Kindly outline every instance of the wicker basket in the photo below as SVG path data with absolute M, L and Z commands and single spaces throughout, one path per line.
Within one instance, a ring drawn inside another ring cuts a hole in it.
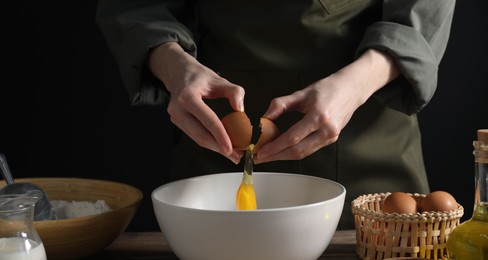
M 381 207 L 382 201 L 391 193 L 382 193 L 364 195 L 357 198 L 352 202 L 352 210 L 355 219 L 356 235 L 356 252 L 361 259 L 366 259 L 370 260 L 397 257 L 418 257 L 428 259 L 445 259 L 447 254 L 446 249 L 447 238 L 454 228 L 459 225 L 462 216 L 464 212 L 463 207 L 458 204 L 458 209 L 447 212 L 426 212 L 414 214 L 389 214 L 381 212 Z M 418 201 L 422 199 L 425 195 L 408 193 Z

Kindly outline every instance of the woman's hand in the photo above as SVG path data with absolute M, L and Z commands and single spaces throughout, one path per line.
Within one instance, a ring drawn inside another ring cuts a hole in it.
M 196 59 L 187 53 L 176 43 L 167 43 L 154 48 L 150 54 L 148 61 L 151 72 L 164 83 L 167 89 L 171 94 L 168 106 L 168 111 L 171 121 L 183 131 L 199 145 L 223 155 L 235 163 L 239 163 L 242 153 L 233 149 L 230 139 L 225 129 L 217 115 L 204 103 L 204 99 L 228 98 L 232 108 L 237 111 L 244 111 L 243 101 L 245 92 L 243 88 L 230 82 L 223 78 L 213 71 L 199 63 Z
M 256 155 L 254 159 L 255 164 L 278 160 L 296 160 L 301 159 L 334 142 L 338 139 L 341 131 L 349 121 L 355 111 L 376 91 L 398 76 L 398 68 L 390 55 L 373 49 L 367 51 L 357 60 L 330 76 L 318 81 L 307 87 L 290 95 L 273 99 L 267 111 L 263 116 L 272 120 L 276 119 L 285 112 L 298 111 L 304 114 L 303 118 L 272 142 L 263 146 Z

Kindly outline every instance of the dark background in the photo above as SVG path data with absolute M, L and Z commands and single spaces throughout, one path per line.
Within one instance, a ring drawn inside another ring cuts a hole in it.
M 0 151 L 6 155 L 14 177 L 84 177 L 114 180 L 134 185 L 143 191 L 145 197 L 142 205 L 128 230 L 154 230 L 158 228 L 152 209 L 150 192 L 167 181 L 165 175 L 171 160 L 172 138 L 173 128 L 163 107 L 131 107 L 119 77 L 117 68 L 94 19 L 97 1 L 67 1 L 60 3 L 49 1 L 19 1 L 2 1 L 1 16 L 1 36 L 0 131 Z M 447 190 L 465 207 L 464 221 L 472 215 L 474 187 L 474 170 L 472 141 L 476 138 L 476 129 L 488 128 L 488 86 L 486 82 L 488 50 L 488 17 L 488 2 L 484 0 L 462 1 L 458 0 L 449 43 L 440 67 L 438 89 L 430 104 L 419 114 L 423 140 L 425 161 L 432 190 Z

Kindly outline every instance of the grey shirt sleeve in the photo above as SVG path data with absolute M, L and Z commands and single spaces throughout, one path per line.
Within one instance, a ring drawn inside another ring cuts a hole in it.
M 167 100 L 169 95 L 162 83 L 151 74 L 146 66 L 146 56 L 150 49 L 166 42 L 178 42 L 189 54 L 196 55 L 196 45 L 193 39 L 193 34 L 188 23 L 192 20 L 192 9 L 185 1 L 171 0 L 158 1 L 144 0 L 100 0 L 97 7 L 96 20 L 118 65 L 122 80 L 128 92 L 132 105 L 157 105 L 164 104 Z
M 392 55 L 400 69 L 402 75 L 375 93 L 374 97 L 390 108 L 409 114 L 418 112 L 430 101 L 437 87 L 438 67 L 447 46 L 455 5 L 455 0 L 384 0 L 383 5 L 383 20 L 369 26 L 357 50 L 357 55 L 372 47 L 387 52 Z

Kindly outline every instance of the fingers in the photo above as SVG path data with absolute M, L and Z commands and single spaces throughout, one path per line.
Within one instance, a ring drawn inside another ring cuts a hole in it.
M 277 98 L 275 98 L 272 100 L 268 109 L 262 117 L 267 118 L 271 120 L 275 120 L 284 113 L 288 111 L 297 110 L 296 106 L 299 104 L 302 99 L 302 97 L 299 92 L 294 93 L 294 94 Z
M 232 145 L 229 137 L 219 118 L 216 115 L 209 107 L 205 106 L 201 106 L 199 107 L 194 107 L 190 108 L 189 112 L 193 114 L 196 117 L 207 132 L 211 133 L 213 141 L 214 139 L 221 148 L 219 152 L 226 156 L 228 156 L 232 151 Z
M 327 119 L 312 113 L 311 114 L 307 114 L 298 122 L 272 142 L 263 146 L 256 155 L 255 160 L 256 163 L 262 163 L 277 160 L 299 160 L 336 141 L 340 131 L 338 128 L 326 124 L 330 123 Z
M 212 98 L 227 98 L 234 110 L 243 111 L 244 107 L 243 103 L 245 92 L 243 88 L 237 85 L 233 84 L 222 78 L 219 79 L 224 83 L 220 84 L 214 84 L 210 87 L 211 91 L 203 94 L 201 99 L 194 98 L 194 100 L 190 102 L 196 104 L 188 107 L 188 112 L 199 120 L 206 130 L 210 132 L 216 141 L 222 148 L 222 153 L 228 157 L 232 152 L 232 145 L 229 137 L 221 121 L 211 108 L 204 103 L 203 99 Z
M 216 152 L 220 153 L 235 163 L 239 162 L 242 156 L 242 152 L 234 151 L 229 137 L 219 118 L 209 106 L 204 102 L 204 98 L 228 98 L 233 106 L 238 109 L 243 107 L 242 101 L 244 97 L 244 91 L 242 87 L 230 83 L 222 79 L 223 84 L 213 85 L 206 88 L 201 88 L 200 95 L 192 89 L 186 89 L 183 91 L 179 92 L 179 96 L 173 96 L 168 107 L 168 112 L 173 123 L 177 126 L 199 145 Z
M 227 88 L 227 92 L 225 96 L 226 96 L 229 101 L 231 106 L 235 111 L 239 111 L 243 112 L 244 110 L 244 100 L 245 92 L 243 88 L 239 86 L 235 85 L 237 86 L 234 88 Z
M 273 148 L 273 143 L 269 143 L 262 147 L 259 152 L 255 155 L 254 161 L 256 164 L 279 160 L 299 160 L 304 158 L 314 153 L 318 150 L 337 141 L 338 136 L 329 137 L 329 135 L 327 131 L 321 129 L 321 130 L 316 131 L 307 136 L 298 143 L 294 145 L 286 146 L 285 149 L 280 151 L 276 153 L 270 153 L 267 151 L 264 153 L 262 153 L 265 147 Z
M 170 116 L 171 121 L 176 125 L 192 139 L 199 145 L 206 148 L 216 152 L 222 153 L 220 146 L 213 136 L 196 117 L 189 113 L 185 111 L 181 111 L 172 112 L 172 110 L 168 109 Z
M 171 121 L 181 129 L 186 134 L 200 146 L 221 154 L 229 159 L 236 164 L 238 164 L 242 156 L 242 152 L 233 150 L 229 139 L 229 145 L 224 144 L 227 150 L 221 148 L 223 147 L 218 141 L 219 137 L 215 137 L 214 133 L 211 132 L 207 129 L 215 129 L 215 127 L 207 127 L 199 120 L 191 114 L 186 112 L 184 112 L 177 115 L 171 117 Z M 226 134 L 220 137 L 220 138 L 227 139 L 229 138 Z
M 276 139 L 260 148 L 254 160 L 256 163 L 260 163 L 277 160 L 299 160 L 336 141 L 342 129 L 347 123 L 351 117 L 356 107 L 349 105 L 350 98 L 344 94 L 344 89 L 337 86 L 342 86 L 333 81 L 326 78 L 313 84 L 306 88 L 287 96 L 276 98 L 272 101 L 264 117 L 274 120 L 286 112 L 295 111 L 302 113 L 304 117 Z
M 228 99 L 231 106 L 235 111 L 244 111 L 244 102 L 245 90 L 241 86 L 231 83 L 224 78 L 220 78 L 218 83 L 213 82 L 212 88 L 208 92 L 203 95 L 203 98 L 213 99 L 214 98 L 224 98 Z
M 172 122 L 177 126 L 199 145 L 206 148 L 219 153 L 225 156 L 229 156 L 232 152 L 232 145 L 228 136 L 220 120 L 210 108 L 204 103 L 202 99 L 190 92 L 181 92 L 180 96 L 177 97 L 173 96 L 168 106 L 168 113 Z

